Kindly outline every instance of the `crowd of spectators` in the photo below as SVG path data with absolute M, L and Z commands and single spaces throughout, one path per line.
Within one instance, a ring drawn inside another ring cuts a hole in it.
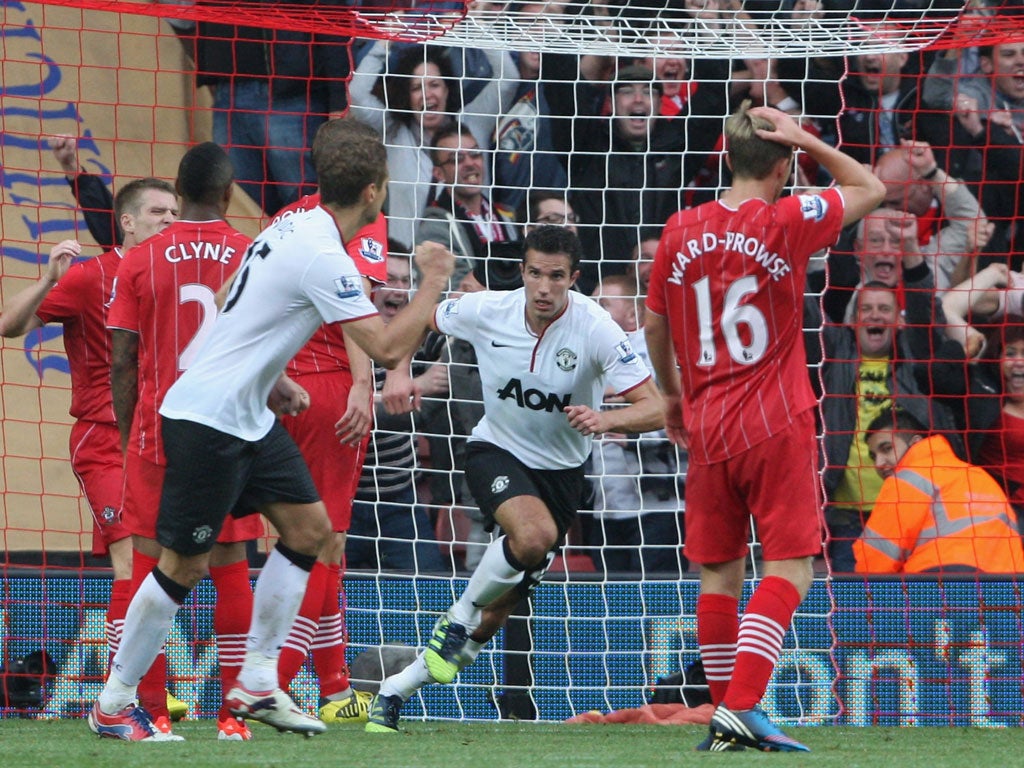
M 672 52 L 670 38 L 662 35 L 663 54 L 644 58 L 394 44 L 382 41 L 336 43 L 348 88 L 339 96 L 329 87 L 305 108 L 325 119 L 343 109 L 378 130 L 389 152 L 388 228 L 399 252 L 427 239 L 447 244 L 459 260 L 451 291 L 506 287 L 496 255 L 513 256 L 527 228 L 548 222 L 577 229 L 585 250 L 578 290 L 596 296 L 642 349 L 642 303 L 662 223 L 675 211 L 713 198 L 729 177 L 720 142 L 724 118 L 743 99 L 776 107 L 874 170 L 887 189 L 885 202 L 817 260 L 808 281 L 805 314 L 809 375 L 821 398 L 819 417 L 826 550 L 833 573 L 850 573 L 883 484 L 866 437 L 873 421 L 896 410 L 915 418 L 923 435 L 942 434 L 955 454 L 988 471 L 1008 498 L 1012 525 L 1024 511 L 1024 338 L 1022 313 L 1024 218 L 1024 41 L 961 49 L 793 59 L 691 59 Z M 687 569 L 682 543 L 686 458 L 657 435 L 606 436 L 592 456 L 593 494 L 580 539 L 597 571 L 680 574 Z M 434 507 L 473 508 L 472 499 L 458 481 L 459 441 L 473 427 L 473 361 L 451 341 L 417 372 L 439 415 L 417 441 L 417 420 L 393 424 L 379 407 L 375 465 L 368 467 L 357 503 L 366 538 L 388 537 L 380 511 L 401 500 L 405 533 L 422 538 L 426 520 L 408 488 L 410 449 L 433 466 L 453 469 L 446 489 L 433 489 Z M 201 70 L 198 82 L 217 86 L 215 137 L 231 150 L 247 190 L 267 209 L 271 189 L 285 199 L 312 180 L 301 175 L 288 185 L 277 181 L 271 157 L 263 161 L 264 183 L 251 187 L 232 108 L 244 111 L 250 80 L 232 79 L 232 96 L 223 95 L 217 73 Z M 401 557 L 379 547 L 358 557 L 396 568 L 435 567 L 434 558 L 409 547 Z M 843 8 L 827 0 L 799 0 L 775 10 L 796 25 Z M 572 4 L 519 2 L 507 7 L 557 27 L 560 14 L 581 12 Z M 825 171 L 800 157 L 793 171 L 793 193 L 831 183 Z M 711 0 L 679 12 L 710 24 L 743 4 Z M 380 490 L 390 444 L 382 435 L 403 435 L 395 486 Z M 252 95 L 276 114 L 274 77 L 251 72 L 262 87 Z M 219 37 L 207 41 L 198 30 L 197 65 L 209 61 Z M 753 36 L 764 10 L 760 5 L 745 23 Z M 308 39 L 311 52 L 326 41 Z

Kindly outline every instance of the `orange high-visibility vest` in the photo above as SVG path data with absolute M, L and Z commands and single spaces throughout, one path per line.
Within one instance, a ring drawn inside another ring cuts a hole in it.
M 956 456 L 946 438 L 936 435 L 912 445 L 897 464 L 895 474 L 885 480 L 864 531 L 854 545 L 857 573 L 919 573 L 968 568 L 991 573 L 1015 573 L 1024 570 L 1024 556 L 1015 513 L 1000 485 L 981 468 L 965 463 Z

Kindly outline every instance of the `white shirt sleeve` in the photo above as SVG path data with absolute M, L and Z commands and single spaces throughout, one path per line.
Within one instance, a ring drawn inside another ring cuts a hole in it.
M 650 372 L 639 355 L 635 352 L 629 339 L 625 333 L 611 318 L 607 317 L 596 323 L 591 338 L 591 343 L 597 357 L 600 368 L 604 371 L 606 384 L 617 394 L 622 394 L 634 388 L 651 376 Z
M 462 339 L 473 344 L 479 336 L 477 319 L 484 293 L 465 294 L 457 298 L 442 301 L 435 310 L 435 323 L 439 331 L 447 335 Z
M 377 310 L 364 292 L 362 277 L 349 256 L 344 254 L 322 252 L 313 259 L 302 280 L 302 288 L 326 323 L 349 321 L 377 314 Z

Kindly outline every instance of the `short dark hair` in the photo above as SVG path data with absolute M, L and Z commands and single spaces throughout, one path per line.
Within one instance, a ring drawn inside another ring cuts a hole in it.
M 882 290 L 894 293 L 894 294 L 898 292 L 897 288 L 876 279 L 868 281 L 861 286 L 861 290 Z
M 467 137 L 475 139 L 475 137 L 470 129 L 464 124 L 454 121 L 448 121 L 438 128 L 433 137 L 431 142 L 430 157 L 433 165 L 438 165 L 439 152 L 453 151 L 449 148 L 439 148 L 440 141 L 453 137 Z
M 143 194 L 148 190 L 155 190 L 167 193 L 177 198 L 177 194 L 173 185 L 165 180 L 152 177 L 148 177 L 134 180 L 122 186 L 116 194 L 114 200 L 114 213 L 118 221 L 125 212 L 137 214 L 142 204 Z
M 641 64 L 632 64 L 619 69 L 613 78 L 612 87 L 613 92 L 618 90 L 623 87 L 629 86 L 637 83 L 649 86 L 660 94 L 662 91 L 662 86 L 660 82 L 655 79 L 655 74 L 653 70 L 645 65 Z
M 929 431 L 919 420 L 908 411 L 902 408 L 892 408 L 884 410 L 869 423 L 865 433 L 865 439 L 872 434 L 882 431 L 887 431 L 891 430 L 897 433 L 913 436 L 927 435 Z
M 412 257 L 412 248 L 405 243 L 397 240 L 396 238 L 388 237 L 387 240 L 387 250 L 389 258 L 393 254 L 397 256 L 404 256 L 410 258 Z
M 234 180 L 234 171 L 232 163 L 226 151 L 215 142 L 204 142 L 191 147 L 180 160 L 175 186 L 177 192 L 184 201 L 207 205 L 217 205 L 225 197 Z
M 1014 342 L 1024 339 L 1024 317 L 1013 314 L 1009 314 L 987 329 L 986 334 L 988 342 L 985 349 L 985 359 L 992 363 L 997 363 L 1004 357 L 1006 346 Z M 1002 381 L 1002 374 L 997 377 Z
M 773 130 L 774 126 L 770 121 L 748 114 L 753 102 L 748 99 L 743 101 L 738 110 L 728 117 L 725 124 L 725 145 L 734 176 L 758 180 L 767 178 L 779 160 L 790 159 L 793 155 L 792 147 L 773 141 L 764 139 L 757 135 L 757 129 Z
M 578 269 L 582 256 L 582 246 L 577 235 L 564 226 L 554 225 L 543 225 L 530 231 L 526 238 L 523 259 L 525 263 L 526 253 L 530 249 L 547 254 L 564 254 L 570 257 L 570 272 L 574 272 Z
M 563 203 L 571 207 L 571 203 L 569 203 L 567 191 L 563 190 L 536 188 L 531 188 L 523 199 L 516 212 L 517 222 L 524 225 L 535 222 L 541 203 L 550 200 L 555 200 Z
M 344 208 L 351 207 L 357 203 L 363 190 L 370 184 L 382 185 L 387 176 L 387 152 L 378 134 L 369 126 L 352 117 L 343 117 L 327 121 L 319 127 L 314 141 L 312 155 L 318 178 L 321 200 L 325 204 L 334 204 Z

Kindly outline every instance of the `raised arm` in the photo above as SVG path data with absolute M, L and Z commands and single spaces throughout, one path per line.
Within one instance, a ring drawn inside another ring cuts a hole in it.
M 347 323 L 344 330 L 360 347 L 385 368 L 393 369 L 418 347 L 426 331 L 434 326 L 433 313 L 441 293 L 448 288 L 448 281 L 454 265 L 454 256 L 441 244 L 429 242 L 418 245 L 416 249 L 416 264 L 422 276 L 419 286 L 408 305 L 398 312 L 386 326 L 378 315 Z
M 487 148 L 491 146 L 499 115 L 505 114 L 511 106 L 519 85 L 518 70 L 509 52 L 489 48 L 484 51 L 492 70 L 492 76 L 476 97 L 463 108 L 462 121 L 470 128 L 481 147 Z
M 108 250 L 122 243 L 122 237 L 114 212 L 114 198 L 110 190 L 99 176 L 82 171 L 77 156 L 77 140 L 73 137 L 61 134 L 50 138 L 49 143 L 54 155 L 62 169 L 91 236 L 102 249 Z
M 859 220 L 876 208 L 883 200 L 885 193 L 884 185 L 871 170 L 852 158 L 827 144 L 818 137 L 802 128 L 792 116 L 773 108 L 758 107 L 750 110 L 750 114 L 771 121 L 775 126 L 774 131 L 760 130 L 756 131 L 761 138 L 786 144 L 805 151 L 831 174 L 842 193 L 845 204 L 843 226 L 849 225 Z
M 1008 267 L 1004 264 L 993 263 L 972 277 L 952 288 L 943 295 L 941 301 L 947 324 L 945 331 L 948 337 L 957 341 L 964 347 L 968 357 L 974 357 L 980 352 L 984 341 L 984 335 L 970 326 L 968 320 L 972 314 L 988 315 L 997 311 L 1000 307 L 999 290 L 1008 284 Z
M 372 45 L 354 71 L 349 87 L 349 106 L 350 114 L 375 129 L 383 136 L 386 128 L 386 117 L 385 104 L 372 93 L 374 86 L 384 70 L 388 53 L 387 41 L 381 40 Z

